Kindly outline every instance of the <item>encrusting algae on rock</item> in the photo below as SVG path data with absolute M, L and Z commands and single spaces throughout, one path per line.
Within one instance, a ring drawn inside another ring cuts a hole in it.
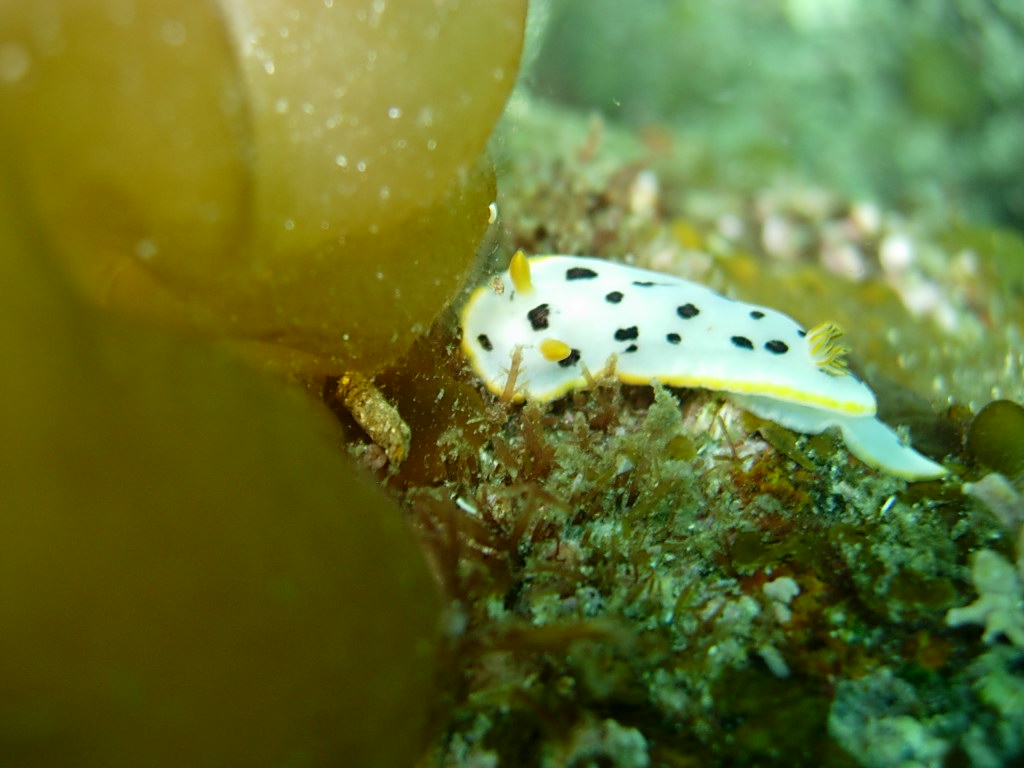
M 1001 535 L 999 525 L 960 493 L 959 479 L 975 481 L 982 471 L 963 448 L 971 407 L 944 399 L 919 383 L 933 381 L 969 396 L 1000 373 L 980 370 L 971 382 L 951 375 L 956 359 L 933 370 L 901 370 L 905 360 L 920 361 L 912 329 L 931 322 L 911 319 L 883 269 L 854 288 L 817 264 L 794 265 L 716 235 L 714 212 L 668 195 L 634 207 L 638 194 L 651 198 L 651 167 L 668 176 L 673 158 L 636 159 L 591 124 L 566 141 L 575 117 L 546 115 L 544 106 L 520 102 L 513 109 L 515 156 L 505 160 L 500 241 L 506 253 L 594 252 L 603 260 L 575 259 L 569 268 L 620 269 L 611 259 L 664 273 L 691 274 L 725 295 L 758 286 L 757 306 L 785 306 L 806 323 L 825 310 L 851 331 L 851 371 L 876 391 L 880 414 L 910 426 L 917 450 L 944 461 L 953 478 L 910 484 L 864 466 L 827 432 L 807 438 L 749 416 L 712 391 L 621 383 L 616 366 L 650 329 L 649 320 L 604 324 L 609 294 L 643 287 L 601 288 L 582 332 L 605 352 L 615 345 L 616 370 L 599 353 L 577 386 L 555 398 L 531 398 L 526 349 L 479 375 L 458 348 L 474 344 L 473 356 L 501 348 L 504 327 L 493 312 L 465 320 L 459 341 L 455 314 L 433 332 L 409 367 L 381 379 L 416 433 L 432 435 L 386 483 L 400 494 L 421 531 L 448 600 L 451 663 L 438 716 L 438 738 L 423 765 L 664 765 L 731 762 L 823 766 L 880 765 L 903 736 L 917 738 L 910 758 L 925 766 L 938 755 L 994 756 L 993 766 L 1020 752 L 1002 726 L 1016 723 L 1009 698 L 1016 677 L 1003 640 L 987 650 L 977 626 L 949 627 L 946 612 L 972 600 L 969 553 Z M 522 268 L 499 281 L 480 280 L 480 291 L 514 309 L 509 337 L 561 341 L 571 351 L 584 347 L 557 334 L 565 294 L 540 283 L 529 262 L 534 292 L 513 300 L 525 284 Z M 931 330 L 952 354 L 966 347 L 976 318 L 953 330 Z M 696 220 L 683 244 L 675 237 L 674 216 Z M 549 343 L 544 363 L 556 368 L 564 357 Z M 822 209 L 840 217 L 852 214 L 838 202 Z M 871 750 L 859 749 L 866 732 L 877 734 Z M 761 209 L 738 201 L 734 215 Z M 530 143 L 532 132 L 562 140 Z
M 808 327 L 828 316 L 848 331 L 850 370 L 876 392 L 879 415 L 951 472 L 945 479 L 910 484 L 863 466 L 828 431 L 808 438 L 752 418 L 712 391 L 626 384 L 605 373 L 605 354 L 588 367 L 592 380 L 549 402 L 512 403 L 526 351 L 480 376 L 461 360 L 459 345 L 478 344 L 500 323 L 489 316 L 458 340 L 455 314 L 432 332 L 416 363 L 383 381 L 414 429 L 430 431 L 431 442 L 388 479 L 417 521 L 448 599 L 452 660 L 435 743 L 422 765 L 703 765 L 868 766 L 1013 765 L 1022 753 L 1020 653 L 1008 639 L 972 623 L 950 627 L 947 613 L 977 599 L 971 580 L 971 552 L 988 549 L 1013 560 L 1002 523 L 960 488 L 989 472 L 963 444 L 973 414 L 992 398 L 1022 400 L 1021 305 L 994 267 L 1019 239 L 1008 236 L 991 248 L 950 232 L 948 217 L 901 213 L 788 179 L 752 192 L 721 184 L 695 148 L 658 123 L 632 134 L 523 94 L 513 100 L 503 134 L 498 206 L 502 216 L 492 272 L 513 253 L 582 254 L 691 279 L 723 295 L 786 311 Z M 523 333 L 538 335 L 553 367 L 581 346 L 552 332 L 557 301 L 546 296 L 523 309 Z M 606 328 L 604 311 L 584 331 L 624 356 L 649 326 L 628 321 Z M 615 339 L 636 325 L 638 339 Z

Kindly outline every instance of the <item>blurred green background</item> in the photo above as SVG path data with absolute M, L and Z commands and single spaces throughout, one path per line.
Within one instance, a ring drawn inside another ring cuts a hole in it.
M 1024 3 L 1007 0 L 945 0 L 928 3 L 839 0 L 718 0 L 648 0 L 631 4 L 614 0 L 556 0 L 548 6 L 550 21 L 529 82 L 534 92 L 559 102 L 597 111 L 611 120 L 638 127 L 660 124 L 673 129 L 700 152 L 709 181 L 752 188 L 784 171 L 890 206 L 946 205 L 977 221 L 1024 227 Z

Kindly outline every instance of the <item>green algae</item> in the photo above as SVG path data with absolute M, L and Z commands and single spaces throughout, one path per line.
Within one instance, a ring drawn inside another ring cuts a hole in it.
M 749 669 L 729 671 L 720 681 L 717 692 L 718 712 L 723 722 L 731 725 L 735 739 L 744 744 L 747 759 L 766 766 L 819 763 L 840 767 L 844 765 L 843 756 L 825 735 L 829 701 L 827 695 L 810 680 L 780 679 L 762 666 L 753 665 Z M 732 751 L 723 743 L 720 752 L 726 757 Z M 846 765 L 856 765 L 851 760 Z
M 380 368 L 410 348 L 457 293 L 488 223 L 495 181 L 482 149 L 515 79 L 527 3 L 293 3 L 186 0 L 56 2 L 0 5 L 0 241 L 0 281 L 12 298 L 2 306 L 0 424 L 3 428 L 0 536 L 1 679 L 0 754 L 19 765 L 411 765 L 419 749 L 435 688 L 438 603 L 435 584 L 394 502 L 357 473 L 340 447 L 345 438 L 325 409 L 238 364 L 239 352 L 260 366 L 301 377 Z
M 977 414 L 971 423 L 967 435 L 967 448 L 974 458 L 989 468 L 1012 478 L 1018 478 L 1024 475 L 1024 408 L 1018 403 L 1005 400 L 999 400 L 988 404 Z
M 233 338 L 255 362 L 292 372 L 340 374 L 349 368 L 372 372 L 393 360 L 424 332 L 460 289 L 488 223 L 494 176 L 482 151 L 515 79 L 525 21 L 525 0 L 461 5 L 414 1 L 381 8 L 377 4 L 191 0 L 134 4 L 85 0 L 5 5 L 0 10 L 11 74 L 0 81 L 4 126 L 23 191 L 46 228 L 55 255 L 90 302 L 216 338 Z
M 2 679 L 0 750 L 6 763 L 23 766 L 244 765 L 408 765 L 416 752 L 431 692 L 438 603 L 432 580 L 394 504 L 350 467 L 326 416 L 302 397 L 228 359 L 223 350 L 95 310 L 78 299 L 43 240 L 44 231 L 5 177 L 0 177 L 0 282 L 10 294 L 1 307 L 0 338 L 5 373 L 0 381 L 0 465 L 0 591 Z M 406 726 L 393 734 L 395 718 Z

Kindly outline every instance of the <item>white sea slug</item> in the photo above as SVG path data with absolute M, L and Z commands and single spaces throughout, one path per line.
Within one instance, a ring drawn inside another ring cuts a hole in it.
M 874 417 L 877 402 L 871 390 L 845 368 L 839 328 L 829 322 L 806 331 L 793 319 L 771 308 L 733 301 L 689 280 L 593 258 L 563 255 L 526 257 L 520 252 L 513 257 L 509 270 L 474 291 L 462 313 L 462 349 L 492 393 L 547 402 L 587 383 L 605 371 L 626 383 L 705 388 L 725 392 L 744 409 L 796 431 L 814 435 L 831 426 L 839 428 L 850 451 L 870 466 L 912 481 L 942 477 L 948 470 L 905 445 L 894 431 Z

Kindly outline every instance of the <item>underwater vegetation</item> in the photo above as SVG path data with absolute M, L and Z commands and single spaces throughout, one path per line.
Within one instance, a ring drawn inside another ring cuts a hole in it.
M 586 119 L 520 95 L 514 98 L 499 133 L 499 269 L 513 253 L 585 253 L 690 277 L 737 298 L 785 308 L 804 324 L 832 317 L 849 331 L 852 367 L 876 390 L 881 417 L 908 429 L 916 447 L 954 470 L 949 480 L 907 484 L 860 464 L 832 434 L 805 437 L 749 415 L 710 391 L 622 385 L 605 377 L 548 404 L 508 402 L 501 388 L 478 380 L 458 354 L 454 312 L 402 365 L 377 378 L 413 431 L 409 459 L 379 475 L 402 500 L 423 538 L 447 601 L 448 662 L 435 721 L 438 736 L 420 765 L 661 766 L 716 764 L 877 766 L 1010 765 L 1022 755 L 1022 653 L 1013 640 L 1020 627 L 1019 488 L 1000 476 L 1019 445 L 1021 293 L 1002 281 L 1001 263 L 1020 246 L 1012 234 L 971 232 L 925 216 L 909 216 L 787 181 L 754 193 L 701 187 L 663 135 L 639 139 L 598 119 Z M 374 446 L 363 444 L 353 453 L 374 466 Z
M 966 437 L 967 446 L 977 460 L 994 471 L 1018 481 L 1024 478 L 1024 406 L 1010 400 L 997 400 L 986 404 L 973 419 Z
M 0 316 L 0 764 L 23 766 L 408 766 L 419 752 L 433 689 L 440 600 L 417 545 L 393 500 L 357 472 L 341 447 L 342 436 L 329 410 L 301 390 L 320 391 L 301 371 L 370 371 L 401 354 L 447 304 L 462 283 L 488 219 L 494 180 L 482 150 L 515 77 L 526 3 L 344 2 L 214 2 L 210 0 L 2 0 L 0 9 Z M 287 373 L 298 388 L 253 367 Z M 450 77 L 468 59 L 479 65 Z
M 1018 234 L 965 218 L 963 178 L 927 204 L 795 171 L 812 143 L 766 140 L 748 152 L 706 149 L 670 115 L 643 107 L 623 120 L 581 110 L 623 91 L 606 68 L 586 70 L 609 91 L 587 102 L 582 84 L 553 82 L 559 48 L 578 49 L 557 5 L 530 83 L 513 96 L 489 145 L 496 172 L 482 152 L 516 77 L 526 3 L 328 0 L 318 3 L 49 0 L 0 6 L 0 280 L 5 288 L 0 398 L 0 753 L 23 766 L 209 765 L 524 766 L 1009 766 L 1024 757 L 1024 512 L 1022 497 L 1024 246 Z M 805 436 L 747 412 L 710 390 L 634 385 L 598 376 L 548 403 L 525 402 L 479 379 L 461 351 L 458 314 L 472 290 L 505 268 L 514 252 L 580 254 L 696 281 L 727 297 L 779 309 L 807 328 L 830 320 L 846 330 L 850 370 L 877 395 L 878 416 L 950 476 L 911 484 L 860 462 L 831 430 Z M 969 146 L 974 113 L 994 119 L 1013 101 L 975 92 L 972 73 L 950 64 L 955 89 L 919 88 L 914 102 Z M 707 32 L 693 5 L 669 1 L 638 13 L 646 42 L 615 58 L 623 74 L 654 65 L 672 31 Z M 661 86 L 714 89 L 733 53 L 677 40 L 674 48 L 708 68 L 684 68 L 668 56 Z M 976 8 L 985 47 L 1013 41 L 1014 11 L 994 2 Z M 837 155 L 869 175 L 897 163 L 895 141 L 872 154 L 854 142 Z M 838 20 L 796 1 L 777 20 L 837 31 Z M 961 39 L 941 37 L 921 73 L 966 54 Z M 638 104 L 661 93 L 625 79 Z M 757 114 L 807 124 L 782 107 Z M 708 101 L 665 100 L 706 114 Z M 693 22 L 659 29 L 664 12 Z
M 3 131 L 18 151 L 10 156 L 22 190 L 67 272 L 90 301 L 217 337 L 235 339 L 259 364 L 304 371 L 373 370 L 399 353 L 432 322 L 461 286 L 487 222 L 494 189 L 491 169 L 481 152 L 515 78 L 525 16 L 524 0 L 488 0 L 482 3 L 285 2 L 145 0 L 48 1 L 37 3 L 4 2 L 4 112 L 19 119 L 4 121 Z

